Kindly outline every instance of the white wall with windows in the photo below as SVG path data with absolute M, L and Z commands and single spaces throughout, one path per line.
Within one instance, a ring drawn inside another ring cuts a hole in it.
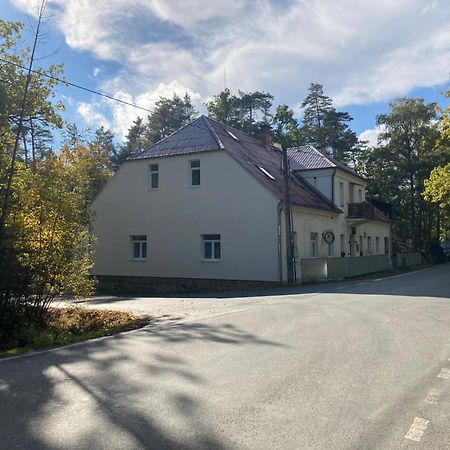
M 94 274 L 109 275 L 258 280 L 278 281 L 278 220 L 277 210 L 278 200 L 270 193 L 239 164 L 225 152 L 206 152 L 196 154 L 125 162 L 93 203 L 93 232 L 98 237 L 96 246 Z

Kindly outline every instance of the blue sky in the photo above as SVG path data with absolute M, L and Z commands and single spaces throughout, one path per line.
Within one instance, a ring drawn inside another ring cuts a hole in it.
M 353 117 L 352 128 L 368 140 L 376 137 L 376 115 L 386 111 L 389 100 L 398 96 L 418 96 L 445 106 L 448 102 L 442 93 L 448 88 L 450 53 L 450 1 L 400 0 L 358 0 L 235 0 L 228 2 L 215 0 L 50 0 L 47 9 L 48 20 L 44 24 L 45 38 L 39 47 L 40 64 L 63 63 L 65 75 L 68 80 L 151 109 L 159 96 L 189 93 L 200 111 L 204 112 L 204 102 L 224 87 L 224 69 L 228 87 L 233 90 L 266 90 L 275 95 L 275 103 L 287 102 L 296 112 L 311 82 L 323 83 L 326 94 L 331 96 L 339 109 L 348 111 Z M 66 106 L 65 118 L 81 127 L 94 129 L 101 125 L 111 128 L 120 140 L 134 119 L 143 112 L 72 88 L 60 87 L 58 93 Z M 0 17 L 5 20 L 21 20 L 28 26 L 23 41 L 30 43 L 39 0 L 1 0 Z

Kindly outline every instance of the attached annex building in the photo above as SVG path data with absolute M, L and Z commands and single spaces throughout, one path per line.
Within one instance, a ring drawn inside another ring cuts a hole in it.
M 286 267 L 283 214 L 283 176 L 281 151 L 240 131 L 202 116 L 193 122 L 125 162 L 92 204 L 92 228 L 97 240 L 93 273 L 97 275 L 271 281 L 286 279 Z M 390 219 L 365 200 L 366 182 L 350 169 L 310 146 L 289 149 L 290 169 L 290 188 L 293 216 L 297 279 L 302 279 L 302 266 L 306 267 L 308 261 L 343 258 L 360 258 L 372 255 L 390 255 Z

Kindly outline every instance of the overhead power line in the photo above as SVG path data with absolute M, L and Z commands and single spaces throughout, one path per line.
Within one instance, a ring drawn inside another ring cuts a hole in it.
M 75 83 L 70 82 L 66 80 L 61 79 L 36 70 L 31 69 L 31 72 L 36 74 L 65 84 L 76 88 L 108 99 L 114 101 L 148 112 L 153 114 L 153 111 L 135 104 L 109 95 L 80 85 Z M 0 57 L 0 61 L 17 67 L 23 70 L 27 70 L 29 69 L 17 63 L 1 58 Z

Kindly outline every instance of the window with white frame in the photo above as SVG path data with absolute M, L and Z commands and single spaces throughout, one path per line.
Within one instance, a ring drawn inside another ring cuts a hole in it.
M 319 252 L 318 245 L 318 233 L 311 233 L 311 245 L 310 249 L 311 253 L 310 257 L 314 258 L 318 257 Z
M 339 184 L 339 202 L 341 207 L 344 207 L 344 184 L 345 183 L 341 182 Z
M 149 169 L 149 189 L 156 190 L 159 188 L 159 165 L 157 164 L 150 164 Z
M 359 203 L 362 203 L 363 201 L 363 196 L 362 189 L 359 189 Z
M 221 234 L 203 234 L 202 237 L 202 256 L 204 260 L 209 261 L 216 261 L 221 260 Z
M 367 251 L 368 255 L 371 255 L 372 253 L 372 238 L 373 237 L 369 236 L 367 238 Z
M 380 238 L 377 236 L 375 239 L 375 254 L 379 254 L 380 252 Z
M 133 260 L 145 260 L 147 257 L 147 235 L 130 235 L 131 249 L 131 255 Z
M 190 185 L 193 186 L 200 186 L 200 160 L 192 160 L 188 163 L 190 164 Z
M 328 257 L 333 257 L 334 255 L 334 243 L 329 243 L 328 246 Z

